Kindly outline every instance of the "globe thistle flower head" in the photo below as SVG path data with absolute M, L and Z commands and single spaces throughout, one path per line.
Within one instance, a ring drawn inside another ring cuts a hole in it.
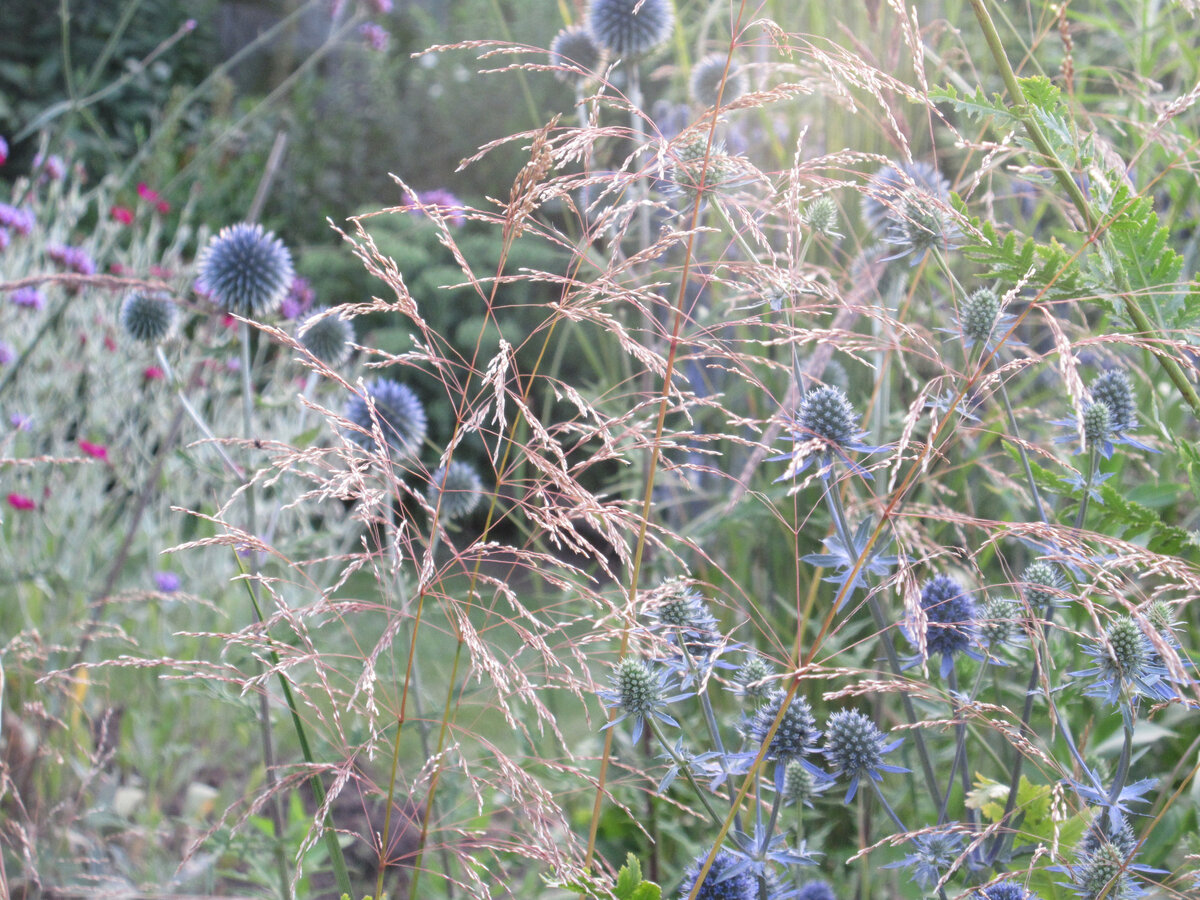
M 747 726 L 747 736 L 755 744 L 762 745 L 786 701 L 787 706 L 771 739 L 766 758 L 783 763 L 800 760 L 816 751 L 819 734 L 810 704 L 804 698 L 794 697 L 787 702 L 787 692 L 781 689 L 774 689 L 769 695 L 766 702 L 759 708 Z M 778 767 L 777 788 L 782 790 L 785 767 Z
M 773 667 L 757 652 L 749 651 L 742 664 L 736 671 L 733 677 L 736 692 L 745 699 L 755 703 L 760 703 L 768 698 L 772 690 L 769 679 L 775 674 Z
M 981 893 L 985 900 L 1040 900 L 1038 895 L 1031 893 L 1017 879 L 1008 879 L 984 888 Z
M 922 590 L 920 602 L 926 617 L 925 647 L 929 655 L 941 654 L 941 674 L 944 679 L 954 667 L 954 657 L 963 652 L 975 659 L 983 658 L 972 648 L 976 641 L 978 633 L 977 612 L 975 601 L 956 581 L 945 575 L 938 575 L 926 583 Z
M 298 337 L 301 344 L 310 354 L 330 368 L 335 368 L 345 363 L 353 349 L 352 344 L 355 337 L 353 324 L 336 311 L 331 313 L 325 309 L 317 309 L 305 319 L 298 332 Z
M 134 291 L 124 297 L 119 312 L 119 323 L 124 332 L 135 341 L 147 343 L 161 343 L 170 337 L 174 329 L 177 317 L 177 311 L 174 303 L 165 294 Z
M 1036 615 L 1043 617 L 1060 604 L 1067 582 L 1060 568 L 1054 564 L 1043 560 L 1037 560 L 1027 566 L 1021 577 L 1021 587 L 1030 610 Z
M 552 41 L 550 49 L 550 63 L 555 69 L 555 77 L 562 81 L 582 81 L 594 74 L 599 68 L 603 58 L 602 50 L 596 43 L 590 31 L 586 26 L 578 24 L 560 30 Z
M 730 104 L 746 92 L 748 85 L 747 75 L 736 59 L 728 60 L 728 73 L 726 73 L 727 57 L 725 53 L 714 53 L 705 57 L 695 64 L 692 71 L 689 86 L 692 99 L 701 106 L 708 108 Z
M 608 706 L 619 711 L 618 715 L 607 724 L 604 729 L 613 727 L 627 718 L 634 718 L 632 739 L 635 743 L 640 738 L 646 720 L 651 717 L 678 729 L 678 723 L 662 710 L 665 705 L 680 699 L 682 695 L 667 697 L 669 670 L 661 667 L 655 673 L 643 660 L 633 657 L 626 657 L 616 667 L 611 677 L 612 686 L 610 690 L 601 692 L 601 696 L 608 701 Z
M 439 510 L 439 515 L 442 520 L 452 520 L 466 517 L 477 508 L 483 498 L 483 484 L 481 476 L 475 467 L 469 463 L 453 460 L 448 466 L 440 467 L 432 474 L 427 491 L 428 502 L 435 510 Z
M 907 769 L 887 764 L 883 761 L 886 754 L 900 745 L 903 739 L 888 743 L 885 736 L 869 717 L 855 710 L 839 710 L 829 717 L 825 733 L 824 754 L 833 766 L 833 775 L 849 778 L 849 788 L 844 800 L 847 804 L 853 799 L 861 779 L 865 777 L 877 782 L 881 781 L 883 772 L 904 773 Z
M 372 436 L 377 425 L 385 443 L 397 460 L 415 456 L 424 440 L 427 429 L 427 417 L 422 404 L 414 391 L 406 385 L 380 377 L 367 385 L 365 398 L 357 394 L 352 396 L 345 410 L 344 417 L 358 428 L 349 433 L 351 440 L 368 450 L 382 450 Z
M 794 895 L 794 900 L 837 900 L 836 896 L 828 882 L 821 880 L 813 880 L 806 883 L 799 888 Z
M 205 290 L 227 311 L 248 318 L 273 312 L 289 292 L 294 276 L 291 255 L 282 241 L 256 223 L 239 223 L 222 229 L 203 249 L 197 261 L 199 278 Z
M 810 228 L 812 232 L 833 238 L 839 238 L 843 236 L 837 231 L 839 215 L 837 206 L 832 197 L 825 194 L 811 201 L 801 214 L 801 222 Z
M 640 57 L 668 40 L 674 28 L 674 9 L 671 0 L 590 0 L 586 22 L 596 43 L 614 56 L 629 58 Z
M 717 852 L 703 882 L 696 891 L 696 884 L 709 854 L 701 853 L 687 871 L 680 889 L 680 899 L 687 898 L 695 891 L 695 900 L 757 900 L 758 894 L 757 878 L 741 865 L 739 858 L 732 853 L 723 849 Z
M 1094 402 L 1106 404 L 1110 410 L 1111 418 L 1110 426 L 1113 433 L 1117 434 L 1137 427 L 1137 408 L 1130 379 L 1123 369 L 1113 368 L 1105 372 L 1092 383 L 1090 391 Z

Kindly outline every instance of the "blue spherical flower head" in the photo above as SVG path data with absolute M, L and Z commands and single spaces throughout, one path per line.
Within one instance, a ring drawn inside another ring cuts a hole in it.
M 757 900 L 758 894 L 757 879 L 744 867 L 739 867 L 740 859 L 731 852 L 722 849 L 717 852 L 703 882 L 696 893 L 695 900 Z M 680 898 L 688 898 L 696 888 L 696 884 L 708 854 L 699 855 L 686 874 L 680 890 Z
M 427 428 L 426 413 L 416 393 L 406 385 L 381 377 L 367 385 L 366 392 L 370 401 L 356 394 L 349 400 L 344 417 L 360 429 L 350 432 L 350 438 L 365 449 L 378 450 L 373 434 L 376 423 L 387 446 L 397 460 L 416 456 L 425 437 Z
M 125 333 L 134 340 L 146 343 L 159 343 L 167 339 L 173 331 L 176 319 L 176 306 L 165 294 L 146 293 L 139 291 L 133 291 L 124 298 L 119 311 L 119 322 Z
M 722 638 L 719 625 L 701 594 L 681 579 L 673 579 L 664 583 L 655 593 L 657 597 L 656 607 L 649 613 L 661 626 L 669 642 L 691 657 L 693 661 L 705 663 L 720 644 Z M 686 674 L 690 667 L 684 665 L 682 669 Z
M 694 65 L 689 84 L 690 93 L 694 101 L 703 107 L 716 107 L 719 99 L 722 105 L 728 105 L 746 92 L 748 80 L 744 70 L 736 60 L 729 60 L 728 73 L 726 73 L 727 56 L 723 53 L 716 53 L 705 57 Z
M 794 896 L 795 900 L 837 900 L 836 896 L 828 882 L 821 880 L 815 880 L 804 883 L 796 892 Z
M 302 346 L 317 359 L 332 368 L 342 365 L 349 357 L 353 349 L 352 344 L 355 337 L 353 324 L 336 312 L 331 313 L 324 309 L 319 308 L 306 318 L 298 332 L 298 337 Z
M 427 498 L 431 506 L 436 510 L 440 510 L 440 517 L 444 520 L 451 520 L 465 517 L 476 509 L 483 497 L 483 484 L 481 476 L 474 466 L 468 463 L 455 460 L 445 467 L 439 467 L 433 474 L 427 490 Z
M 223 228 L 202 251 L 197 261 L 199 278 L 204 288 L 227 311 L 247 318 L 272 312 L 287 295 L 294 277 L 291 255 L 282 241 L 256 223 L 241 223 Z
M 1008 879 L 984 888 L 981 893 L 985 900 L 1040 900 L 1037 894 L 1030 892 L 1018 881 L 1014 879 Z
M 1153 646 L 1132 616 L 1121 616 L 1110 623 L 1103 638 L 1084 650 L 1096 663 L 1092 668 L 1069 673 L 1072 677 L 1091 681 L 1084 690 L 1085 695 L 1104 699 L 1109 704 L 1115 705 L 1121 700 L 1132 704 L 1140 695 L 1159 701 L 1168 701 L 1176 698 L 1177 694 L 1171 683 L 1170 674 L 1153 651 Z
M 902 773 L 910 770 L 884 763 L 883 757 L 902 743 L 902 738 L 888 744 L 885 736 L 869 717 L 855 710 L 840 710 L 831 716 L 826 727 L 824 753 L 833 766 L 833 775 L 849 778 L 850 783 L 844 802 L 848 803 L 853 799 L 861 779 L 865 777 L 874 782 L 882 781 L 882 772 Z
M 671 0 L 591 0 L 588 10 L 588 26 L 596 43 L 614 56 L 625 57 L 637 57 L 647 53 L 666 41 L 671 35 L 674 25 L 674 10 Z
M 924 585 L 920 601 L 927 620 L 925 639 L 927 655 L 941 654 L 940 674 L 945 677 L 953 670 L 955 656 L 959 653 L 965 653 L 976 659 L 982 659 L 981 655 L 973 649 L 978 633 L 976 605 L 971 595 L 952 579 L 944 575 L 938 575 Z
M 597 45 L 590 32 L 585 26 L 577 24 L 560 30 L 551 43 L 550 52 L 550 64 L 556 68 L 555 77 L 561 80 L 581 81 L 598 71 L 604 53 Z
M 765 758 L 776 762 L 775 773 L 775 785 L 778 792 L 784 789 L 787 763 L 797 761 L 804 765 L 815 775 L 824 779 L 827 775 L 808 763 L 806 757 L 816 752 L 818 739 L 821 733 L 817 728 L 810 704 L 804 698 L 794 697 L 787 703 L 787 691 L 776 689 L 770 693 L 766 701 L 756 712 L 746 728 L 747 737 L 753 743 L 761 747 L 786 701 L 787 706 L 773 735 Z
M 1114 368 L 1105 372 L 1091 384 L 1092 401 L 1105 403 L 1110 410 L 1112 431 L 1118 433 L 1137 428 L 1137 409 L 1132 384 L 1126 372 L 1122 369 Z

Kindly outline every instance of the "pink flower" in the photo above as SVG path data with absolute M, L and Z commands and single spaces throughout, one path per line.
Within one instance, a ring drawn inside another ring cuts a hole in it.
M 157 212 L 164 215 L 170 211 L 170 204 L 165 200 L 158 200 L 155 206 Z
M 5 139 L 0 135 L 0 165 L 3 165 L 7 160 L 9 153 L 9 148 Z
M 152 189 L 144 182 L 140 182 L 137 186 L 137 194 L 144 200 L 151 202 L 156 202 L 159 198 L 158 193 Z
M 94 458 L 108 462 L 108 454 L 107 447 L 103 445 L 94 443 L 84 440 L 79 440 L 78 443 L 81 450 L 86 454 Z
M 368 0 L 368 5 L 376 15 L 383 15 L 391 12 L 393 8 L 393 0 Z
M 366 45 L 372 50 L 378 52 L 383 52 L 387 50 L 391 34 L 385 29 L 373 22 L 366 22 L 359 26 L 358 32 L 363 38 Z
M 30 497 L 16 493 L 11 493 L 7 495 L 7 501 L 12 508 L 19 510 L 31 510 L 36 508 L 36 502 Z
M 127 208 L 113 205 L 110 210 L 110 214 L 112 218 L 121 224 L 126 225 L 132 224 L 134 217 L 133 211 Z
M 146 381 L 153 381 L 165 378 L 165 374 L 164 370 L 157 366 L 152 365 L 145 368 L 143 372 L 143 379 Z
M 104 338 L 103 344 L 106 350 L 113 352 L 117 350 L 117 344 L 114 338 L 110 334 L 106 334 Z

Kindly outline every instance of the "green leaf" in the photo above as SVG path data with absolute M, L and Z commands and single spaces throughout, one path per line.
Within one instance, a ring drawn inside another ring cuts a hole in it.
M 629 900 L 641 880 L 641 871 L 639 862 L 633 854 L 629 852 L 625 865 L 619 871 L 615 888 L 615 893 L 619 900 Z

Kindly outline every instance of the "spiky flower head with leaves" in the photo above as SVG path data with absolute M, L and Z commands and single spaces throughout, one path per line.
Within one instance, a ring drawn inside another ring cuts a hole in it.
M 902 739 L 889 743 L 883 733 L 868 716 L 855 710 L 840 710 L 830 716 L 825 731 L 824 754 L 832 765 L 834 775 L 849 778 L 849 787 L 844 802 L 849 803 L 855 794 L 860 782 L 864 777 L 875 782 L 881 781 L 883 772 L 903 773 L 909 770 L 883 762 L 885 755 L 902 743 Z
M 941 655 L 941 676 L 946 677 L 953 668 L 955 656 L 961 652 L 980 659 L 977 652 L 972 649 L 978 634 L 977 611 L 974 598 L 953 579 L 945 575 L 938 575 L 926 582 L 921 592 L 920 603 L 926 618 L 925 646 L 929 655 Z
M 246 317 L 268 314 L 278 307 L 290 289 L 294 276 L 291 254 L 281 240 L 257 223 L 239 223 L 222 229 L 203 249 L 197 261 L 198 275 L 202 286 L 226 311 Z
M 759 897 L 757 878 L 740 865 L 739 857 L 721 848 L 716 854 L 703 882 L 697 891 L 696 885 L 708 854 L 703 852 L 695 860 L 685 875 L 679 894 L 680 898 L 688 898 L 695 891 L 695 900 L 755 900 Z

